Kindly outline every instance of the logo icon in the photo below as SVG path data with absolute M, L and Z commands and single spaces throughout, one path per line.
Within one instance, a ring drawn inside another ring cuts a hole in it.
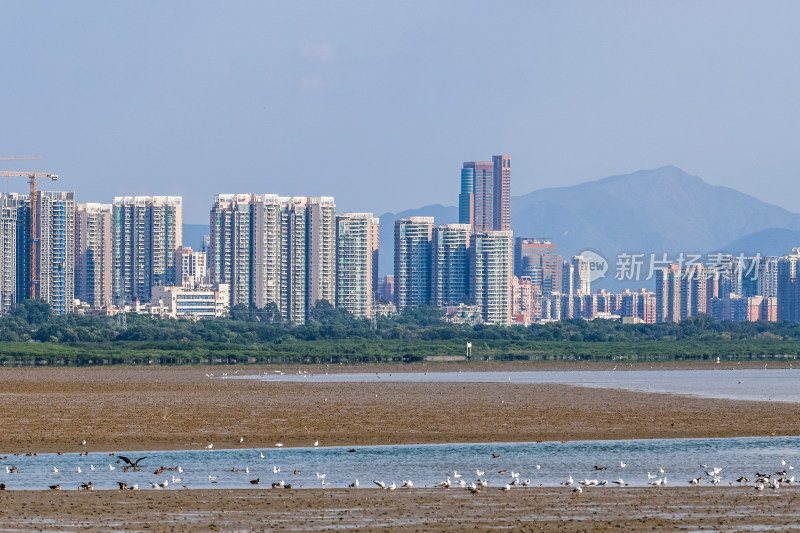
M 586 259 L 589 265 L 590 276 L 589 277 L 590 281 L 593 282 L 603 278 L 608 270 L 608 263 L 606 259 L 596 252 L 590 250 L 586 250 L 578 254 Z

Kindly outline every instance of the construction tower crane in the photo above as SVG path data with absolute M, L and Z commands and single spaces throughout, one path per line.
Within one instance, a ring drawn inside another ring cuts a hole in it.
M 38 283 L 38 275 L 37 256 L 39 240 L 37 233 L 37 224 L 38 220 L 37 207 L 37 178 L 50 178 L 54 181 L 58 179 L 58 174 L 26 172 L 6 171 L 0 171 L 0 177 L 19 177 L 28 178 L 30 189 L 30 210 L 31 214 L 30 221 L 30 299 L 36 298 L 36 286 Z

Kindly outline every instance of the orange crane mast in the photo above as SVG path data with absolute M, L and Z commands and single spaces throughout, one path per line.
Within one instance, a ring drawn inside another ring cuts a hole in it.
M 36 298 L 36 287 L 38 283 L 38 271 L 37 258 L 39 239 L 38 240 L 37 229 L 38 217 L 36 201 L 37 195 L 37 178 L 50 178 L 54 181 L 58 179 L 58 174 L 28 172 L 0 171 L 0 177 L 19 177 L 28 178 L 30 189 L 30 211 L 31 213 L 30 222 L 30 299 Z

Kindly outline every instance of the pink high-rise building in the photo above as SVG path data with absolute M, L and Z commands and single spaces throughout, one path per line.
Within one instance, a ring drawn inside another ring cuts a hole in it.
M 510 192 L 511 170 L 510 156 L 505 155 L 493 156 L 492 161 L 464 162 L 461 173 L 461 193 L 459 197 L 459 223 L 472 225 L 473 232 L 500 231 L 506 231 L 511 229 L 510 218 Z

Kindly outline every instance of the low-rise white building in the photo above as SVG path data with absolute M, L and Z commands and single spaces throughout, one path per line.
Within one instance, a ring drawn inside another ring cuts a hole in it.
M 153 286 L 150 307 L 150 313 L 175 318 L 217 318 L 227 316 L 229 312 L 230 296 L 230 286 L 226 284 L 220 284 L 214 287 L 202 288 L 189 288 L 177 286 Z

